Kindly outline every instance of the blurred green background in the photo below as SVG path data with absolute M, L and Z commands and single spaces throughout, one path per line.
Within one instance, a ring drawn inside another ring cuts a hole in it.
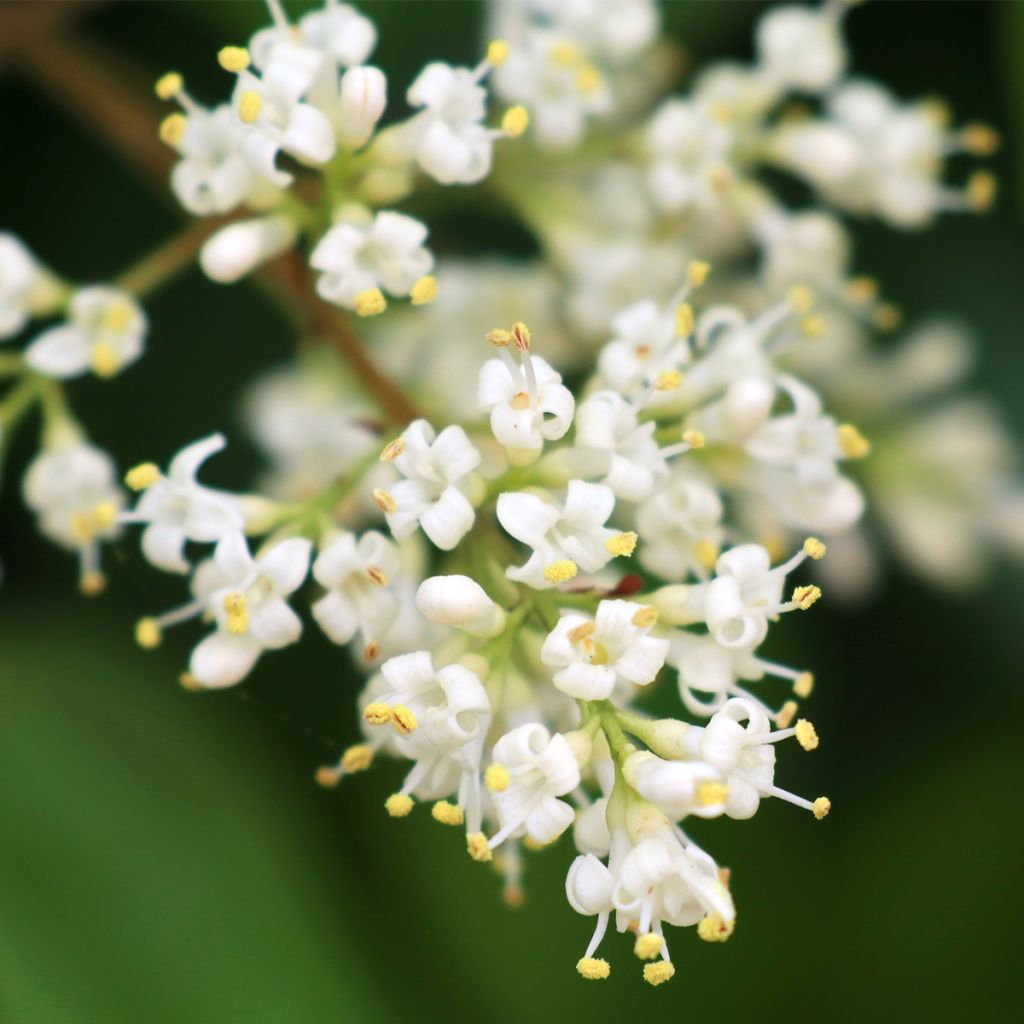
M 773 800 L 751 823 L 719 822 L 693 832 L 733 873 L 741 923 L 731 943 L 712 947 L 680 934 L 673 947 L 678 976 L 656 992 L 644 985 L 625 939 L 606 940 L 610 982 L 588 986 L 573 971 L 593 923 L 572 913 L 562 894 L 570 843 L 527 857 L 527 903 L 516 912 L 501 904 L 499 879 L 465 858 L 460 837 L 420 813 L 401 822 L 387 819 L 380 805 L 401 774 L 392 764 L 326 793 L 312 784 L 312 774 L 355 736 L 353 696 L 359 681 L 313 628 L 299 647 L 267 658 L 246 686 L 223 694 L 188 695 L 175 683 L 192 635 L 185 629 L 152 654 L 132 645 L 133 619 L 176 602 L 179 584 L 144 567 L 130 539 L 108 561 L 112 587 L 95 602 L 76 595 L 72 560 L 38 538 L 18 496 L 18 478 L 35 442 L 34 423 L 19 439 L 5 469 L 0 541 L 6 576 L 0 592 L 0 1016 L 4 1024 L 241 1024 L 421 1021 L 623 1020 L 623 1013 L 680 1014 L 694 1020 L 988 1019 L 1013 1014 L 1021 892 L 1020 770 L 1022 577 L 1006 567 L 983 590 L 965 595 L 939 594 L 895 573 L 868 610 L 819 609 L 773 637 L 773 652 L 812 666 L 820 683 L 811 708 L 824 741 L 814 758 L 783 757 L 779 780 L 799 793 L 831 795 L 835 811 L 824 825 Z M 909 313 L 955 309 L 977 328 L 983 342 L 976 382 L 999 399 L 1019 437 L 1024 420 L 1024 249 L 1021 212 L 1024 9 L 1020 3 L 881 3 L 857 11 L 849 22 L 855 65 L 908 96 L 942 92 L 960 120 L 988 120 L 1008 137 L 995 166 L 1005 186 L 993 216 L 948 219 L 924 235 L 900 235 L 861 224 L 858 267 L 877 275 Z M 0 221 L 67 276 L 88 282 L 111 277 L 184 221 L 171 201 L 17 69 L 0 40 Z M 151 457 L 161 462 L 185 440 L 239 424 L 224 396 L 237 396 L 247 374 L 287 359 L 292 341 L 286 325 L 253 287 L 219 288 L 191 271 L 147 302 L 153 325 L 147 357 L 116 383 L 76 382 L 71 399 L 96 439 L 126 465 Z M 241 42 L 262 19 L 261 4 L 212 2 L 90 4 L 67 19 L 66 31 L 114 55 L 148 82 L 168 67 L 179 68 L 200 97 L 220 97 L 226 87 L 213 55 L 226 42 Z M 429 58 L 472 61 L 478 52 L 482 5 L 422 1 L 361 4 L 381 28 L 376 60 L 392 77 L 394 96 Z M 667 3 L 666 23 L 696 63 L 748 54 L 758 3 Z M 255 453 L 237 442 L 210 470 L 214 482 L 242 486 L 256 467 Z M 433 232 L 440 251 L 488 245 L 452 217 Z M 3 5 L 4 23 L 40 5 Z

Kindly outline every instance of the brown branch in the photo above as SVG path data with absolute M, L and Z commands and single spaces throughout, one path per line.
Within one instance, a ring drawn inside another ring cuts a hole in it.
M 82 40 L 63 38 L 44 27 L 36 31 L 24 31 L 5 41 L 4 55 L 14 60 L 18 68 L 60 106 L 77 114 L 153 183 L 165 187 L 174 158 L 173 152 L 158 140 L 156 129 L 163 111 L 147 88 L 142 87 L 143 75 L 120 58 Z M 376 366 L 343 312 L 325 304 L 315 292 L 308 267 L 297 251 L 288 259 L 279 260 L 263 268 L 258 276 L 281 303 L 316 334 L 327 338 L 369 395 L 373 397 L 393 426 L 403 426 L 418 415 L 415 406 L 396 384 Z M 170 241 L 165 250 L 153 254 L 154 260 L 169 256 L 178 262 L 191 258 L 211 231 L 223 222 L 207 222 Z M 150 285 L 155 268 L 144 263 L 129 273 L 138 274 L 142 286 Z

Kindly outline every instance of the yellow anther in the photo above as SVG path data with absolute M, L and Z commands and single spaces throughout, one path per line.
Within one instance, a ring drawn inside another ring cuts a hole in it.
M 162 638 L 162 633 L 158 624 L 155 619 L 148 617 L 138 620 L 135 629 L 135 638 L 138 645 L 145 649 L 153 649 L 160 645 Z
M 682 435 L 682 440 L 690 445 L 692 449 L 700 449 L 704 447 L 706 442 L 704 434 L 701 431 L 693 429 L 686 429 Z
M 138 465 L 128 471 L 124 479 L 126 485 L 132 490 L 137 492 L 148 488 L 155 484 L 160 477 L 159 468 L 153 462 L 146 462 Z
M 857 427 L 848 423 L 840 425 L 837 429 L 836 439 L 841 452 L 846 458 L 855 459 L 865 458 L 871 452 L 871 444 L 860 432 Z
M 354 309 L 358 316 L 365 317 L 381 314 L 386 308 L 386 300 L 380 288 L 373 288 L 357 293 L 354 298 Z
M 515 393 L 509 403 L 512 408 L 520 411 L 530 408 L 531 402 L 529 393 L 525 391 Z
M 795 729 L 795 737 L 800 746 L 806 751 L 813 751 L 819 746 L 820 740 L 815 728 L 809 720 L 804 719 L 800 719 L 796 722 Z
M 646 960 L 651 960 L 659 955 L 664 945 L 664 940 L 663 936 L 650 932 L 638 937 L 634 945 L 634 953 L 639 959 Z
M 522 887 L 507 881 L 502 893 L 503 902 L 509 907 L 513 909 L 517 909 L 523 905 L 524 899 L 524 893 Z
M 809 537 L 804 541 L 803 550 L 806 555 L 812 559 L 818 560 L 824 557 L 827 550 L 826 545 L 818 539 L 813 537 Z
M 233 635 L 244 635 L 249 629 L 249 616 L 246 595 L 240 592 L 234 592 L 225 596 L 222 603 L 227 616 L 227 631 Z
M 687 337 L 693 332 L 695 319 L 692 307 L 688 303 L 684 303 L 677 307 L 675 315 L 676 334 L 680 337 Z
M 902 320 L 902 314 L 899 308 L 895 305 L 891 303 L 882 303 L 876 307 L 873 313 L 872 318 L 874 325 L 879 329 L 885 331 L 891 331 L 896 329 L 900 324 Z
M 850 280 L 846 287 L 846 295 L 853 303 L 862 304 L 874 301 L 878 293 L 878 286 L 876 281 L 870 277 L 862 276 Z
M 940 97 L 927 97 L 918 104 L 920 110 L 936 127 L 945 128 L 951 123 L 952 115 L 948 103 Z
M 606 960 L 592 957 L 583 957 L 577 963 L 576 968 L 581 977 L 587 980 L 603 980 L 608 978 L 610 974 L 610 965 Z
M 379 457 L 379 461 L 384 463 L 392 461 L 402 454 L 405 449 L 406 445 L 403 439 L 400 437 L 388 443 L 382 451 Z
M 703 807 L 708 807 L 725 803 L 728 797 L 728 787 L 723 783 L 707 781 L 700 784 L 696 794 L 698 804 Z
M 374 757 L 374 749 L 368 744 L 357 744 L 346 749 L 341 758 L 341 767 L 347 773 L 351 774 L 369 769 Z
M 405 705 L 397 704 L 391 710 L 391 724 L 394 731 L 401 736 L 407 736 L 414 732 L 418 727 L 418 723 L 415 714 Z
M 487 49 L 486 61 L 492 66 L 496 68 L 501 66 L 507 61 L 509 54 L 509 47 L 506 41 L 499 39 L 495 39 L 490 42 Z
M 523 105 L 515 105 L 506 110 L 501 121 L 501 129 L 504 135 L 509 138 L 518 138 L 524 134 L 529 125 L 530 119 L 528 110 Z
M 168 72 L 159 78 L 156 82 L 154 88 L 157 97 L 162 100 L 168 100 L 180 93 L 183 87 L 183 78 L 178 72 Z
M 386 491 L 378 488 L 373 490 L 372 495 L 372 499 L 377 508 L 385 514 L 392 514 L 397 511 L 397 503 L 392 495 Z
M 493 792 L 503 792 L 508 788 L 510 781 L 510 777 L 508 772 L 504 765 L 496 762 L 489 765 L 484 774 L 484 782 L 487 788 Z
M 376 641 L 372 641 L 365 646 L 363 654 L 366 661 L 371 662 L 376 660 L 380 653 L 380 644 Z
M 529 352 L 531 345 L 531 332 L 525 323 L 518 321 L 513 324 L 511 331 L 511 339 L 518 350 L 524 353 Z
M 112 332 L 119 332 L 124 330 L 130 323 L 133 311 L 132 303 L 124 299 L 118 299 L 108 304 L 100 320 L 100 327 L 103 331 Z
M 119 371 L 121 363 L 116 351 L 110 343 L 105 341 L 101 341 L 93 345 L 91 353 L 91 363 L 94 373 L 100 378 L 109 378 L 115 375 Z
M 441 824 L 452 826 L 461 826 L 464 821 L 464 816 L 461 808 L 446 801 L 442 800 L 435 803 L 432 808 L 432 817 Z
M 572 67 L 582 62 L 583 58 L 582 51 L 575 45 L 565 42 L 558 42 L 553 45 L 550 52 L 552 60 L 557 64 L 566 67 Z
M 377 726 L 385 725 L 391 721 L 392 711 L 391 706 L 383 702 L 376 701 L 367 705 L 363 710 L 363 718 L 366 723 L 370 725 Z
M 487 333 L 487 339 L 493 346 L 501 348 L 506 347 L 511 343 L 512 339 L 511 332 L 503 329 L 494 329 Z
M 809 312 L 813 304 L 813 295 L 809 288 L 803 285 L 795 285 L 789 289 L 787 296 L 789 302 L 795 312 L 799 314 L 805 314 Z
M 688 281 L 691 286 L 696 288 L 702 286 L 706 281 L 712 269 L 710 263 L 703 261 L 692 261 L 689 265 L 687 273 Z
M 682 374 L 677 370 L 661 371 L 655 378 L 654 385 L 655 390 L 660 391 L 669 391 L 678 388 L 682 382 Z
M 662 960 L 655 963 L 646 964 L 643 969 L 643 979 L 653 986 L 657 986 L 669 980 L 674 976 L 675 968 L 671 962 Z
M 113 525 L 117 517 L 118 510 L 116 505 L 112 502 L 104 502 L 94 507 L 92 511 L 92 518 L 97 531 L 103 531 Z
M 803 337 L 813 340 L 821 339 L 825 332 L 825 322 L 821 317 L 816 314 L 809 314 L 803 318 L 800 324 L 800 331 Z
M 819 797 L 813 803 L 812 811 L 817 820 L 822 820 L 828 815 L 831 809 L 831 802 L 829 798 L 825 797 Z
M 633 625 L 639 628 L 648 628 L 656 624 L 658 617 L 658 610 L 651 605 L 641 606 L 631 619 Z
M 467 844 L 467 851 L 470 857 L 475 861 L 482 863 L 486 863 L 492 861 L 492 856 L 486 836 L 482 833 L 467 834 L 466 840 Z
M 549 564 L 544 570 L 543 574 L 546 581 L 553 584 L 559 584 L 567 581 L 575 577 L 578 572 L 578 566 L 573 560 L 565 559 Z
M 247 69 L 250 64 L 250 56 L 248 51 L 245 47 L 233 46 L 225 46 L 218 53 L 218 62 L 223 69 L 233 73 L 238 73 Z
M 990 156 L 998 150 L 1000 143 L 1000 138 L 997 132 L 988 125 L 973 123 L 964 127 L 960 133 L 960 139 L 965 149 L 974 156 Z
M 258 93 L 252 90 L 246 90 L 241 95 L 239 102 L 239 115 L 242 121 L 247 124 L 253 124 L 258 119 L 262 106 L 262 98 Z
M 697 930 L 698 937 L 706 942 L 724 942 L 733 934 L 735 927 L 735 921 L 726 921 L 717 913 L 713 913 L 704 918 L 698 923 Z
M 801 673 L 794 681 L 793 686 L 793 692 L 802 699 L 806 699 L 810 696 L 814 686 L 814 676 L 809 670 Z
M 435 300 L 438 294 L 438 285 L 435 277 L 431 275 L 427 275 L 418 279 L 414 284 L 410 292 L 411 303 L 416 306 L 427 304 Z
M 75 542 L 79 544 L 85 544 L 92 540 L 95 534 L 95 531 L 90 514 L 84 511 L 77 511 L 70 516 L 70 521 L 69 525 L 71 535 Z
M 713 568 L 718 559 L 720 552 L 719 545 L 708 539 L 703 539 L 696 545 L 695 552 L 696 557 L 701 566 L 709 570 Z
M 588 639 L 594 635 L 596 628 L 595 622 L 587 620 L 569 631 L 567 636 L 571 643 L 576 644 Z
M 188 672 L 182 672 L 179 677 L 179 684 L 186 690 L 190 692 L 200 692 L 204 689 L 195 676 Z
M 103 592 L 106 586 L 106 578 L 102 572 L 96 571 L 83 573 L 79 581 L 79 588 L 81 593 L 86 596 L 95 596 Z
M 821 598 L 822 594 L 821 589 L 816 585 L 811 584 L 797 587 L 794 591 L 792 597 L 793 602 L 797 605 L 800 610 L 807 610 Z
M 164 118 L 159 125 L 158 134 L 161 141 L 170 146 L 176 146 L 183 140 L 187 127 L 187 118 L 181 112 L 175 112 Z
M 324 788 L 335 788 L 341 780 L 343 773 L 335 766 L 321 766 L 315 773 L 314 778 L 317 784 Z
M 970 177 L 967 183 L 966 200 L 970 209 L 977 212 L 983 212 L 991 208 L 995 200 L 997 191 L 997 180 L 992 174 L 986 171 L 978 171 Z
M 413 808 L 414 803 L 411 797 L 406 794 L 400 793 L 396 793 L 389 796 L 385 802 L 385 809 L 389 816 L 396 818 L 401 818 L 407 816 Z
M 605 549 L 614 557 L 628 557 L 632 555 L 636 547 L 638 537 L 634 531 L 628 531 L 616 535 L 605 541 Z
M 386 587 L 389 581 L 385 572 L 380 568 L 376 566 L 371 566 L 366 569 L 366 576 L 377 586 L 382 587 Z
M 593 96 L 601 90 L 603 83 L 603 77 L 599 69 L 594 64 L 586 64 L 577 72 L 576 81 L 578 90 L 585 96 Z
M 776 722 L 780 728 L 788 728 L 796 714 L 798 705 L 796 701 L 790 700 L 785 702 L 776 717 Z

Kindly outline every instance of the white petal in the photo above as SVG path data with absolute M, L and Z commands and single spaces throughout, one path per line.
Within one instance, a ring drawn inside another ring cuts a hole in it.
M 25 361 L 31 368 L 44 375 L 60 379 L 72 378 L 88 371 L 91 364 L 91 351 L 88 338 L 84 331 L 74 326 L 66 325 L 52 328 L 35 338 L 25 351 Z
M 215 632 L 206 638 L 194 649 L 190 661 L 190 673 L 203 687 L 214 688 L 229 687 L 241 681 L 251 670 L 262 651 L 261 645 L 249 636 L 236 636 Z
M 420 525 L 430 540 L 441 550 L 451 550 L 472 527 L 475 517 L 473 507 L 465 496 L 453 485 L 449 485 L 444 491 L 441 496 L 420 518 Z

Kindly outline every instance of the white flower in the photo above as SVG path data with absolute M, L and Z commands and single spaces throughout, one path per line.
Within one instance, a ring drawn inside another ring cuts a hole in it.
M 430 577 L 422 582 L 417 590 L 416 606 L 425 618 L 433 623 L 458 627 L 478 636 L 490 637 L 501 633 L 505 624 L 505 615 L 501 608 L 497 606 L 478 583 L 468 577 L 458 574 Z
M 601 351 L 598 360 L 598 369 L 605 384 L 621 394 L 628 395 L 645 386 L 661 372 L 677 369 L 689 360 L 689 352 L 685 340 L 678 337 L 674 312 L 662 310 L 653 300 L 641 300 L 616 315 L 612 322 L 614 335 Z
M 147 524 L 142 536 L 142 552 L 152 564 L 168 572 L 185 574 L 190 570 L 183 553 L 186 540 L 206 543 L 215 542 L 242 529 L 243 517 L 238 500 L 231 494 L 205 487 L 197 482 L 196 475 L 203 462 L 225 446 L 223 435 L 213 434 L 182 449 L 173 459 L 165 476 L 155 465 L 146 463 L 130 471 L 126 479 L 132 488 L 145 490 L 134 511 L 119 517 L 122 522 Z
M 26 325 L 33 308 L 33 294 L 37 290 L 41 272 L 36 260 L 24 244 L 12 234 L 4 232 L 0 234 L 0 342 L 16 334 Z
M 365 650 L 379 644 L 399 612 L 399 599 L 389 584 L 400 572 L 398 552 L 392 542 L 376 531 L 368 531 L 357 538 L 354 533 L 344 533 L 332 540 L 318 555 L 313 565 L 313 575 L 317 582 L 327 590 L 327 594 L 312 605 L 313 616 L 331 640 L 339 644 L 349 643 L 358 632 Z
M 578 569 L 586 573 L 596 572 L 610 561 L 618 540 L 625 540 L 629 537 L 604 526 L 614 507 L 615 496 L 606 486 L 572 479 L 569 483 L 564 504 L 561 508 L 533 494 L 520 492 L 505 492 L 497 500 L 497 519 L 508 534 L 534 549 L 525 565 L 506 569 L 509 578 L 538 589 L 548 589 L 572 577 Z
M 777 294 L 794 285 L 806 285 L 834 294 L 841 288 L 848 272 L 850 259 L 850 240 L 847 232 L 837 218 L 820 211 L 808 211 L 792 214 L 773 209 L 756 224 L 755 229 L 764 253 L 762 272 L 765 283 Z
M 217 630 L 197 645 L 190 660 L 190 673 L 201 686 L 211 688 L 227 687 L 236 684 L 249 673 L 264 650 L 283 648 L 299 639 L 303 623 L 284 600 L 301 585 L 307 575 L 312 543 L 304 538 L 290 538 L 279 542 L 253 558 L 242 533 L 228 532 L 218 543 L 212 560 L 221 585 L 209 595 L 208 608 L 217 622 Z
M 511 460 L 518 464 L 528 463 L 540 453 L 546 440 L 556 440 L 564 436 L 571 425 L 575 404 L 572 394 L 561 382 L 561 376 L 544 360 L 527 351 L 520 351 L 521 361 L 518 365 L 505 347 L 499 347 L 500 358 L 487 361 L 481 369 L 478 384 L 478 400 L 480 408 L 490 413 L 491 428 L 495 437 L 508 451 Z
M 695 925 L 706 916 L 717 915 L 728 925 L 735 920 L 735 910 L 730 893 L 719 877 L 718 867 L 713 859 L 693 844 L 685 845 L 666 827 L 636 844 L 623 859 L 618 868 L 613 900 L 623 930 L 627 920 L 638 921 L 637 935 L 660 934 L 662 921 L 677 926 Z M 667 947 L 663 947 L 662 955 L 668 960 Z
M 433 264 L 433 257 L 423 244 L 427 236 L 427 229 L 419 220 L 391 211 L 380 211 L 369 224 L 343 223 L 331 228 L 317 244 L 310 261 L 313 268 L 321 272 L 316 290 L 326 300 L 348 308 L 357 308 L 357 298 L 363 293 L 381 289 L 395 296 L 408 295 L 416 281 L 429 272 Z
M 105 286 L 90 286 L 76 291 L 70 301 L 67 322 L 43 332 L 31 342 L 25 353 L 26 362 L 39 373 L 60 379 L 76 377 L 90 370 L 100 377 L 112 377 L 142 354 L 147 321 L 142 309 L 128 293 Z
M 488 842 L 492 850 L 510 836 L 526 835 L 536 843 L 546 844 L 557 838 L 573 823 L 574 811 L 571 805 L 558 798 L 572 792 L 580 783 L 579 767 L 569 744 L 561 734 L 552 734 L 540 723 L 528 723 L 506 733 L 494 744 L 493 761 L 504 768 L 508 776 L 508 787 L 491 793 L 499 819 L 501 828 Z
M 664 664 L 670 645 L 670 640 L 649 636 L 650 630 L 656 620 L 653 609 L 624 600 L 604 600 L 599 603 L 595 618 L 575 613 L 564 614 L 546 639 L 541 650 L 541 660 L 547 665 L 558 669 L 553 678 L 554 685 L 569 696 L 583 700 L 602 700 L 610 697 L 617 682 L 643 686 L 652 682 Z
M 220 283 L 234 283 L 266 262 L 291 248 L 298 234 L 297 224 L 290 217 L 275 214 L 264 217 L 230 224 L 213 234 L 204 244 L 200 252 L 200 265 L 209 278 Z
M 601 482 L 610 488 L 618 498 L 638 502 L 644 502 L 668 474 L 667 460 L 653 437 L 657 424 L 653 421 L 639 423 L 637 407 L 614 391 L 600 391 L 587 398 L 576 412 L 576 444 L 581 447 L 598 449 L 610 455 L 609 471 Z
M 457 68 L 435 61 L 424 68 L 409 88 L 406 99 L 413 108 L 424 108 L 403 127 L 404 139 L 422 169 L 442 184 L 471 184 L 482 180 L 490 170 L 495 133 L 483 124 L 486 113 L 486 91 L 480 84 L 481 77 L 490 67 L 485 61 L 478 69 Z
M 647 176 L 651 194 L 661 209 L 674 213 L 690 209 L 708 209 L 720 205 L 723 180 L 727 183 L 731 173 L 728 162 L 734 140 L 733 131 L 721 116 L 715 116 L 714 110 L 698 102 L 673 99 L 666 102 L 653 117 L 647 130 L 647 139 L 653 159 Z
M 348 149 L 357 149 L 368 141 L 385 109 L 387 97 L 387 83 L 384 75 L 377 67 L 352 67 L 341 77 L 338 101 L 328 109 L 338 140 Z
M 299 20 L 299 28 L 303 43 L 331 56 L 338 65 L 350 68 L 363 64 L 369 57 L 377 43 L 377 32 L 373 22 L 351 5 L 331 0 L 327 0 L 323 9 L 310 11 Z
M 651 0 L 533 0 L 532 5 L 540 15 L 538 22 L 553 23 L 568 38 L 614 64 L 620 64 L 636 58 L 656 40 L 659 23 L 658 6 Z
M 541 145 L 562 149 L 572 147 L 582 138 L 588 118 L 608 114 L 612 108 L 612 97 L 605 77 L 594 63 L 588 60 L 583 50 L 550 31 L 539 30 L 532 32 L 512 49 L 506 62 L 494 72 L 495 89 L 507 100 L 523 104 L 529 109 L 536 139 Z
M 103 582 L 99 572 L 99 541 L 112 539 L 118 534 L 117 515 L 124 503 L 124 494 L 117 484 L 115 463 L 107 453 L 76 437 L 68 437 L 45 449 L 31 462 L 23 481 L 23 492 L 26 503 L 38 516 L 40 530 L 57 544 L 79 552 L 83 589 L 98 589 Z
M 640 506 L 637 513 L 637 529 L 644 541 L 639 551 L 640 563 L 649 571 L 667 580 L 683 580 L 692 573 L 701 578 L 706 577 L 716 558 L 725 533 L 722 521 L 723 507 L 718 491 L 708 480 L 692 471 L 675 473 Z
M 714 767 L 699 761 L 671 761 L 658 757 L 649 751 L 637 751 L 627 757 L 623 765 L 623 777 L 642 796 L 654 804 L 671 819 L 677 821 L 690 815 L 708 818 L 717 817 L 723 813 L 727 794 L 722 778 Z
M 391 486 L 390 491 L 379 493 L 379 505 L 385 511 L 388 524 L 395 536 L 400 539 L 410 536 L 418 525 L 435 545 L 443 550 L 451 550 L 472 527 L 475 517 L 473 507 L 463 491 L 470 483 L 468 477 L 479 464 L 480 455 L 460 426 L 446 427 L 438 436 L 426 420 L 416 420 L 404 431 L 398 443 L 401 449 L 391 462 L 404 478 Z
M 839 30 L 840 19 L 847 6 L 846 2 L 827 3 L 816 9 L 802 6 L 784 6 L 772 8 L 760 20 L 757 30 L 757 47 L 763 71 L 780 90 L 793 89 L 811 93 L 824 92 L 842 73 L 846 64 L 846 54 Z
M 277 155 L 283 151 L 303 164 L 320 165 L 327 163 L 335 153 L 336 146 L 332 124 L 323 112 L 302 99 L 314 82 L 322 66 L 322 55 L 316 51 L 296 44 L 283 43 L 274 47 L 260 77 L 245 69 L 239 73 L 232 104 L 246 129 L 240 144 L 241 155 L 256 172 L 280 187 L 287 187 L 295 179 L 292 174 L 277 167 Z
M 820 819 L 828 813 L 829 803 L 825 797 L 812 802 L 774 786 L 775 751 L 773 743 L 795 736 L 805 750 L 814 750 L 818 744 L 818 737 L 812 725 L 805 720 L 798 721 L 795 727 L 773 731 L 768 717 L 756 703 L 740 698 L 731 699 L 711 719 L 700 737 L 700 757 L 724 776 L 728 790 L 724 812 L 732 818 L 745 819 L 754 815 L 763 797 L 776 796 L 812 812 Z
M 450 664 L 436 671 L 429 651 L 419 651 L 389 659 L 380 668 L 388 686 L 375 703 L 390 708 L 399 736 L 398 747 L 407 757 L 418 758 L 440 750 L 468 768 L 475 766 L 472 757 L 478 757 L 478 751 L 467 751 L 487 728 L 490 718 L 491 704 L 480 679 L 471 669 L 459 664 Z
M 258 173 L 242 155 L 241 146 L 246 131 L 230 105 L 224 104 L 208 111 L 194 102 L 181 90 L 175 95 L 186 111 L 184 129 L 173 144 L 181 157 L 171 172 L 171 187 L 186 210 L 199 216 L 227 213 L 240 205 L 259 206 L 265 204 L 278 194 L 278 187 L 268 178 Z

